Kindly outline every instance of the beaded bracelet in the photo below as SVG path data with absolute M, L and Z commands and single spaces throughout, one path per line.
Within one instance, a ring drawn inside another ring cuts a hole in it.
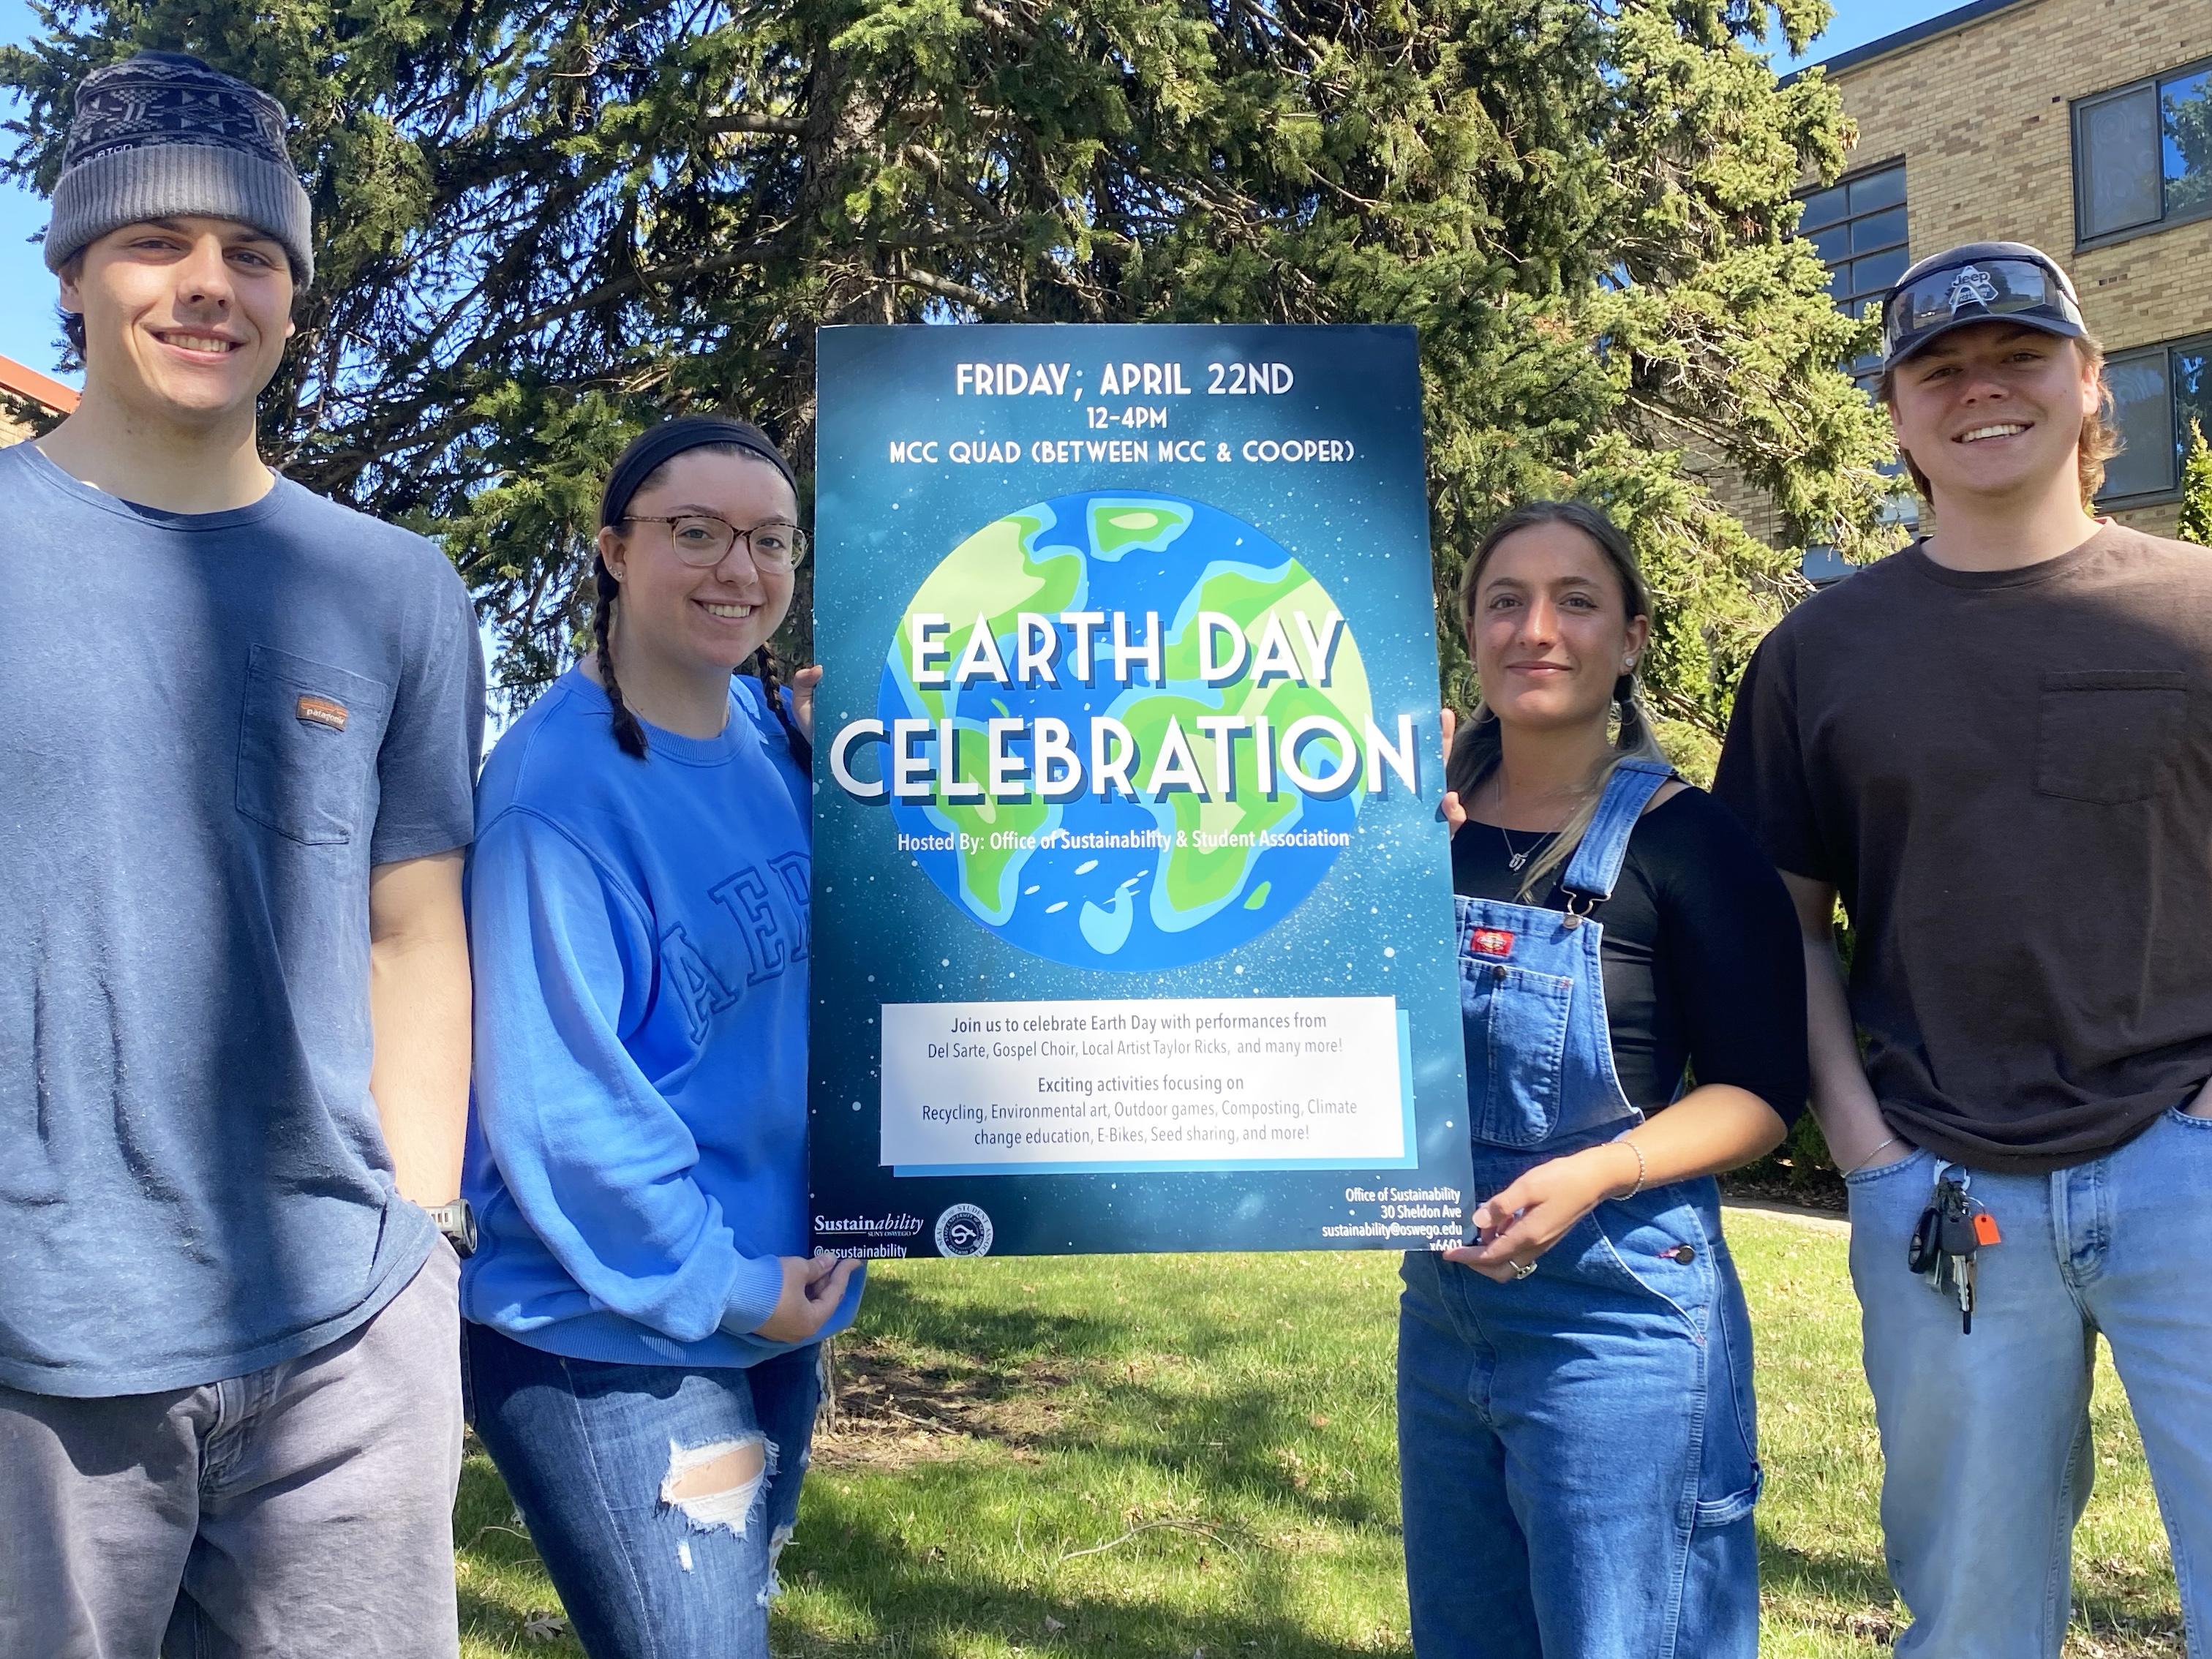
M 1644 1155 L 1636 1143 L 1624 1136 L 1619 1143 L 1627 1146 L 1636 1156 L 1638 1167 L 1638 1171 L 1635 1182 L 1626 1194 L 1620 1195 L 1624 1200 L 1636 1196 L 1642 1189 L 1645 1183 L 1647 1174 L 1647 1167 Z

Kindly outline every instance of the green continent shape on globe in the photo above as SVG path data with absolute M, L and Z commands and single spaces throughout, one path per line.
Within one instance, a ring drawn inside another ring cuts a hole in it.
M 1034 849 L 1020 846 L 993 847 L 989 836 L 997 830 L 1031 838 L 1059 822 L 1060 807 L 1037 799 L 994 802 L 988 799 L 987 730 L 981 722 L 963 719 L 956 769 L 958 775 L 987 798 L 971 802 L 933 802 L 933 809 L 957 828 L 976 836 L 979 845 L 955 851 L 963 901 L 973 913 L 996 927 L 1010 920 L 1018 901 L 1019 872 Z M 996 716 L 1006 719 L 1009 713 L 1002 703 L 994 704 Z
M 1050 516 L 1025 512 L 1008 515 L 982 527 L 960 544 L 924 580 L 902 619 L 891 647 L 891 668 L 908 704 L 933 722 L 955 717 L 961 728 L 956 772 L 962 779 L 987 786 L 986 731 L 981 718 L 959 718 L 960 690 L 914 686 L 908 671 L 912 659 L 911 619 L 915 614 L 941 615 L 951 626 L 942 642 L 948 665 L 959 661 L 981 614 L 990 634 L 1005 647 L 1013 634 L 1016 617 L 1024 611 L 1054 614 L 1075 607 L 1085 586 L 1083 556 L 1072 549 L 1036 550 L 1036 538 L 1053 526 Z M 941 787 L 931 809 L 956 832 L 964 831 L 983 842 L 978 850 L 957 854 L 963 899 L 976 914 L 996 926 L 1011 917 L 1018 893 L 1018 870 L 1030 854 L 1020 848 L 993 848 L 988 839 L 994 830 L 1033 836 L 1056 821 L 1059 808 L 1039 800 L 946 802 Z M 966 689 L 970 697 L 986 695 L 996 688 L 981 684 Z M 1005 716 L 1004 705 L 994 702 L 990 714 Z
M 1074 607 L 1085 588 L 1085 557 L 1073 548 L 1036 550 L 1036 538 L 1054 525 L 1050 515 L 1025 512 L 1008 515 L 981 528 L 955 548 L 928 575 L 910 601 L 893 640 L 890 665 L 910 705 L 934 721 L 957 712 L 958 690 L 945 687 L 918 688 L 908 673 L 913 655 L 912 618 L 917 615 L 941 616 L 950 626 L 940 644 L 947 668 L 959 661 L 981 614 L 989 632 L 1004 645 L 1013 633 L 1017 617 L 1024 611 L 1054 615 Z
M 1093 556 L 1113 562 L 1132 550 L 1162 551 L 1188 528 L 1194 516 L 1186 506 L 1171 501 L 1147 497 L 1096 498 L 1088 506 L 1088 536 Z
M 1152 918 L 1165 931 L 1181 931 L 1203 921 L 1237 898 L 1264 848 L 1257 845 L 1176 846 L 1176 832 L 1250 835 L 1293 827 L 1304 799 L 1277 775 L 1279 793 L 1272 799 L 1261 791 L 1254 738 L 1248 735 L 1231 747 L 1234 800 L 1208 799 L 1181 791 L 1150 806 L 1170 839 L 1153 886 Z M 1148 774 L 1170 719 L 1180 721 L 1211 793 L 1218 746 L 1194 722 L 1214 714 L 1267 719 L 1277 740 L 1292 722 L 1313 714 L 1338 720 L 1358 739 L 1373 714 L 1370 689 L 1356 643 L 1347 628 L 1338 633 L 1327 685 L 1299 685 L 1280 678 L 1260 687 L 1247 675 L 1220 688 L 1200 688 L 1194 696 L 1168 690 L 1133 693 L 1115 712 L 1128 726 L 1144 759 L 1135 775 L 1140 782 Z M 1200 669 L 1196 614 L 1206 610 L 1228 616 L 1240 626 L 1255 652 L 1271 614 L 1280 614 L 1287 635 L 1303 644 L 1294 617 L 1302 611 L 1317 626 L 1334 607 L 1326 592 L 1296 560 L 1273 573 L 1238 566 L 1216 566 L 1202 578 L 1167 645 L 1164 677 L 1170 685 L 1200 686 Z M 1355 801 L 1364 791 L 1364 775 L 1351 791 Z

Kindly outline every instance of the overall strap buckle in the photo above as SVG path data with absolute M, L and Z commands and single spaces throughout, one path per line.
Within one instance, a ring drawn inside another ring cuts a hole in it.
M 1559 886 L 1566 897 L 1567 926 L 1577 927 L 1612 895 L 1636 823 L 1654 794 L 1676 775 L 1667 761 L 1634 757 L 1616 763 L 1590 823 L 1578 844 Z

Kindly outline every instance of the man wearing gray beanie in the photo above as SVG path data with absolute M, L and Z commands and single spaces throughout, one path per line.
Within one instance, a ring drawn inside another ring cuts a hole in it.
M 146 52 L 88 77 L 78 95 L 45 245 L 46 264 L 56 272 L 84 247 L 122 227 L 182 214 L 230 220 L 259 229 L 283 246 L 301 290 L 313 281 L 309 203 L 285 149 L 285 109 L 276 100 L 183 53 Z
M 458 1645 L 450 1520 L 460 1455 L 456 1262 L 474 1230 L 457 1197 L 469 1061 L 470 986 L 459 890 L 483 708 L 483 660 L 465 589 L 437 548 L 276 477 L 258 454 L 255 403 L 282 362 L 295 295 L 313 273 L 308 202 L 287 152 L 283 106 L 193 58 L 151 52 L 94 73 L 81 86 L 45 249 L 86 369 L 81 406 L 49 434 L 0 453 L 0 513 L 9 525 L 11 641 L 0 709 L 0 855 L 15 878 L 0 918 L 0 1477 L 15 1541 L 0 1554 L 0 1654 L 380 1654 L 453 1659 Z

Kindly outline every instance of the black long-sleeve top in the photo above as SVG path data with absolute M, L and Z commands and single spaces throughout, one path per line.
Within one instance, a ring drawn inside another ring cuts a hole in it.
M 1702 791 L 1686 787 L 1638 819 L 1613 896 L 1594 913 L 1603 927 L 1601 959 L 1615 1069 L 1628 1102 L 1649 1113 L 1674 1100 L 1688 1070 L 1698 1084 L 1729 1084 L 1757 1095 L 1790 1124 L 1803 1111 L 1809 1089 L 1803 949 L 1793 904 L 1773 866 L 1731 811 Z M 1452 839 L 1454 887 L 1460 895 L 1565 909 L 1558 883 L 1565 866 L 1547 873 L 1527 900 L 1518 893 L 1522 874 L 1510 868 L 1508 847 L 1540 857 L 1551 837 L 1468 820 Z

